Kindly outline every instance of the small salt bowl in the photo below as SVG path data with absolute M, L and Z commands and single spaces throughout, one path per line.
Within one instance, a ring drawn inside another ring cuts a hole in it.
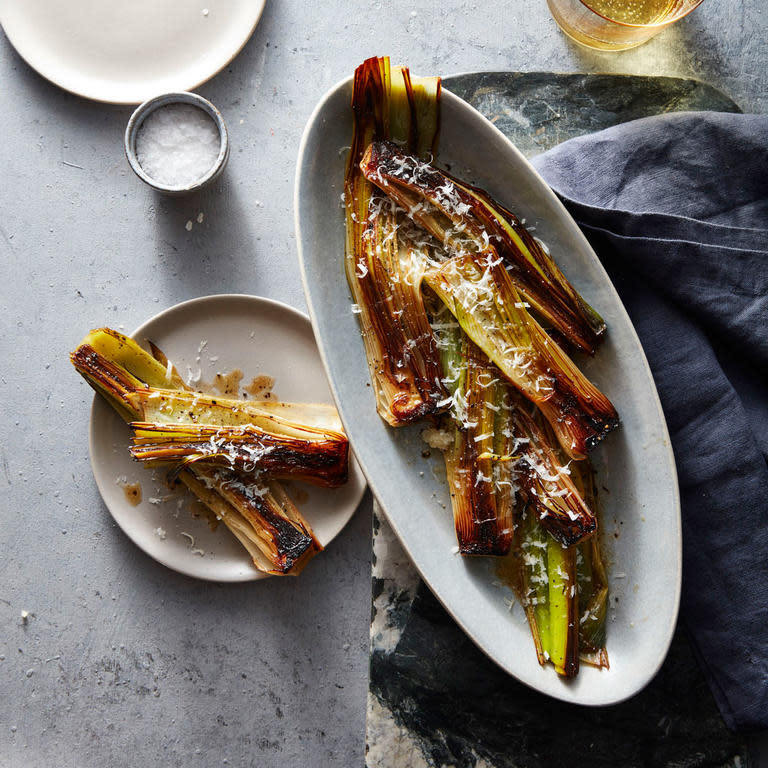
M 179 196 L 201 189 L 219 176 L 227 163 L 229 152 L 228 134 L 222 115 L 212 103 L 199 95 L 187 92 L 162 94 L 145 102 L 136 109 L 129 120 L 125 134 L 125 150 L 128 161 L 135 173 L 152 188 L 167 195 Z

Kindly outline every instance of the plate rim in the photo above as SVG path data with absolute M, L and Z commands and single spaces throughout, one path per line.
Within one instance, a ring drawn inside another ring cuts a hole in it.
M 482 653 L 505 672 L 532 690 L 558 700 L 582 706 L 602 706 L 618 704 L 637 694 L 656 676 L 668 653 L 679 618 L 682 578 L 682 523 L 679 486 L 676 463 L 667 425 L 654 378 L 641 343 L 639 343 L 641 357 L 640 361 L 652 385 L 653 405 L 663 431 L 665 452 L 671 471 L 670 479 L 673 486 L 673 507 L 677 543 L 676 552 L 676 574 L 671 620 L 662 643 L 658 645 L 655 659 L 647 676 L 638 683 L 617 695 L 578 701 L 554 691 L 542 690 L 531 681 L 519 677 L 478 642 L 470 626 L 453 612 L 441 595 L 437 594 L 423 574 L 421 566 L 412 555 L 407 541 L 402 537 L 398 526 L 377 493 L 377 485 L 371 478 L 365 465 L 359 463 L 367 482 L 378 504 L 419 575 L 451 617 Z M 354 77 L 348 76 L 338 81 L 325 92 L 312 111 L 303 131 L 298 151 L 294 181 L 294 223 L 299 265 L 306 301 L 319 352 L 337 408 L 339 401 L 334 379 L 330 374 L 328 361 L 317 328 L 316 312 L 305 268 L 301 218 L 299 211 L 302 175 L 305 167 L 309 138 L 327 104 L 343 90 L 351 87 Z M 444 87 L 441 92 L 443 99 L 455 100 L 455 106 L 467 110 L 484 123 L 519 161 L 543 184 L 545 194 L 559 211 L 572 233 L 589 251 L 625 320 L 639 341 L 635 328 L 614 285 L 585 236 L 563 204 L 530 162 L 506 135 L 469 103 Z M 339 413 L 354 451 L 354 442 L 339 407 Z M 446 75 L 443 80 L 449 79 L 452 75 Z
M 96 466 L 94 446 L 96 432 L 94 415 L 97 408 L 102 405 L 109 407 L 100 394 L 94 393 L 89 412 L 88 441 L 89 458 L 92 474 L 102 501 L 112 519 L 125 536 L 148 557 L 175 572 L 185 576 L 212 583 L 244 583 L 270 579 L 274 575 L 264 573 L 254 568 L 252 572 L 233 577 L 214 577 L 180 567 L 164 558 L 149 552 L 133 534 L 115 515 L 107 500 L 102 486 L 103 480 Z M 141 341 L 138 337 L 146 327 L 175 311 L 182 311 L 193 305 L 201 305 L 227 299 L 254 301 L 260 304 L 271 305 L 273 309 L 286 310 L 304 323 L 309 324 L 316 348 L 317 342 L 310 319 L 306 313 L 281 301 L 251 294 L 234 293 L 208 294 L 207 295 L 185 300 L 166 308 L 144 321 L 133 332 L 125 334 L 134 340 Z M 343 531 L 357 511 L 364 497 L 367 487 L 367 478 L 351 449 L 350 454 L 350 464 L 357 467 L 363 480 L 359 495 L 337 533 L 323 545 L 324 549 Z
M 0 26 L 13 49 L 32 70 L 49 82 L 67 92 L 76 96 L 100 103 L 127 106 L 137 105 L 157 94 L 157 92 L 148 92 L 142 99 L 132 100 L 110 98 L 98 91 L 91 91 L 87 88 L 79 88 L 61 81 L 58 77 L 57 70 L 34 63 L 34 51 L 30 57 L 30 49 L 22 44 L 20 47 L 12 24 L 10 32 L 5 21 L 0 17 Z M 231 54 L 227 55 L 221 65 L 217 64 L 215 70 L 206 76 L 194 82 L 183 81 L 174 91 L 191 91 L 206 83 L 228 66 L 240 53 L 251 38 L 260 21 L 268 0 L 256 0 L 259 4 L 252 24 L 242 40 Z M 0 14 L 2 14 L 2 4 L 0 4 Z

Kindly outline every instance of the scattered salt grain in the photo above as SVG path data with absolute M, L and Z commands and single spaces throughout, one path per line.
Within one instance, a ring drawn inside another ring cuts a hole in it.
M 191 231 L 193 227 L 193 223 L 192 220 L 188 220 L 185 225 L 185 229 L 188 231 Z
M 212 118 L 199 107 L 188 104 L 169 104 L 155 110 L 146 117 L 136 136 L 136 152 L 139 163 L 146 174 L 156 181 L 171 186 L 190 184 L 202 178 L 213 166 L 218 156 L 221 142 L 218 129 Z
M 196 220 L 198 224 L 201 224 L 204 220 L 204 214 L 205 213 L 202 212 L 198 213 Z
M 166 530 L 161 527 L 159 527 L 154 530 L 155 535 L 162 540 L 166 539 L 167 535 Z

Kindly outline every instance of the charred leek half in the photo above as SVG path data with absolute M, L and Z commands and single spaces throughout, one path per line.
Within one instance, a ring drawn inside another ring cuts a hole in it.
M 284 433 L 267 432 L 251 424 L 239 426 L 212 426 L 197 424 L 160 424 L 132 422 L 133 445 L 130 449 L 132 457 L 151 466 L 172 463 L 179 469 L 197 463 L 242 470 L 246 473 L 265 473 L 276 479 L 295 479 L 326 487 L 337 487 L 347 482 L 348 464 L 348 443 L 346 439 L 300 439 Z
M 280 419 L 286 425 L 291 424 L 284 414 L 306 412 L 312 407 L 283 404 L 282 408 L 266 403 L 242 403 L 239 410 L 227 407 L 227 401 L 186 391 L 186 386 L 169 362 L 160 363 L 131 339 L 110 329 L 102 328 L 91 332 L 70 356 L 74 366 L 95 390 L 103 394 L 127 422 L 148 421 L 182 424 L 210 424 L 217 426 L 247 423 L 247 411 L 267 422 Z M 296 507 L 276 480 L 255 481 L 253 475 L 237 470 L 199 464 L 184 468 L 177 477 L 222 520 L 249 552 L 257 568 L 272 574 L 295 574 L 322 548 Z M 322 423 L 328 416 L 326 406 L 320 406 L 315 420 Z
M 572 677 L 578 673 L 579 662 L 605 668 L 609 666 L 605 643 L 605 626 L 608 596 L 608 590 L 599 537 L 595 535 L 573 546 L 566 547 L 549 535 L 535 503 L 527 503 L 511 557 L 512 569 L 512 584 L 526 613 L 539 661 L 543 665 L 550 661 L 561 676 Z M 573 485 L 590 509 L 597 510 L 593 484 L 593 472 L 588 460 L 572 465 Z
M 478 345 L 525 397 L 537 405 L 550 423 L 563 449 L 573 458 L 581 459 L 618 425 L 618 416 L 612 404 L 581 372 L 571 360 L 529 313 L 501 260 L 492 247 L 480 253 L 467 253 L 455 256 L 427 272 L 425 281 L 455 316 L 466 334 Z
M 569 677 L 577 675 L 579 660 L 579 596 L 577 584 L 576 547 L 566 548 L 547 534 L 534 510 L 530 507 L 526 510 L 520 529 L 520 539 L 515 554 L 518 564 L 517 578 L 514 585 L 526 613 L 540 665 L 551 661 L 559 675 Z
M 495 201 L 484 191 L 466 184 L 390 142 L 373 141 L 360 164 L 366 178 L 399 204 L 421 226 L 452 252 L 479 252 L 492 244 L 521 294 L 563 337 L 578 348 L 591 354 L 606 328 L 603 320 L 583 299 L 565 277 L 549 254 L 512 213 Z
M 515 495 L 509 456 L 513 448 L 514 436 L 506 427 L 506 413 L 504 406 L 508 385 L 472 342 L 457 329 L 446 329 L 440 336 L 446 371 L 456 370 L 459 374 L 449 385 L 454 405 L 452 418 L 447 420 L 445 428 L 449 436 L 444 443 L 444 456 L 459 550 L 464 555 L 505 555 L 509 550 L 513 540 Z
M 346 238 L 345 271 L 357 309 L 379 415 L 392 426 L 401 426 L 438 411 L 438 403 L 445 397 L 439 358 L 424 307 L 420 287 L 424 268 L 417 254 L 398 232 L 399 222 L 395 207 L 362 174 L 359 165 L 370 141 L 390 138 L 405 143 L 410 151 L 423 154 L 432 151 L 436 141 L 439 118 L 439 78 L 412 79 L 407 69 L 390 66 L 389 58 L 369 58 L 355 72 L 352 100 L 354 130 L 345 178 Z

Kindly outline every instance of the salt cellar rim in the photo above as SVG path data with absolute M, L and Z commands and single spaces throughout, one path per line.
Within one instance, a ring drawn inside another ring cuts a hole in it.
M 174 196 L 184 195 L 198 190 L 209 184 L 221 174 L 229 158 L 229 144 L 227 128 L 221 113 L 210 101 L 196 94 L 188 92 L 173 92 L 156 96 L 140 104 L 129 118 L 124 139 L 126 156 L 131 167 L 138 177 L 152 188 L 164 194 Z M 201 109 L 212 118 L 218 130 L 220 142 L 219 152 L 213 165 L 202 177 L 188 184 L 168 185 L 156 180 L 146 173 L 139 162 L 136 150 L 136 137 L 146 118 L 156 110 L 172 104 L 191 104 Z

